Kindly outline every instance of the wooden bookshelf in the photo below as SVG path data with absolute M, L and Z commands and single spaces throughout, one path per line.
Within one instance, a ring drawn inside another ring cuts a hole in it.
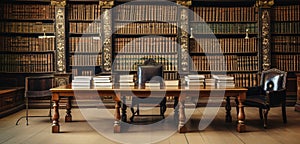
M 299 43 L 300 37 L 299 35 L 300 31 L 300 12 L 299 14 L 300 9 L 300 5 L 298 3 L 297 5 L 293 4 L 289 5 L 288 3 L 285 3 L 285 5 L 276 5 L 272 10 L 273 18 L 272 41 L 272 59 L 273 59 L 272 63 L 273 67 L 276 67 L 282 70 L 289 72 L 296 72 L 300 70 L 300 66 L 299 62 L 300 58 L 300 53 L 299 49 L 300 49 Z
M 299 43 L 300 37 L 299 35 L 300 31 L 300 6 L 298 2 L 292 1 L 287 1 L 283 2 L 279 1 L 280 2 L 276 3 L 272 9 L 272 39 L 272 66 L 277 68 L 288 72 L 287 83 L 287 102 L 294 104 L 297 99 L 297 86 L 296 88 L 297 82 L 296 73 L 299 73 L 300 69 L 300 50 L 299 52 L 300 47 Z
M 154 2 L 131 2 L 118 5 L 113 9 L 113 19 L 114 25 L 113 30 L 114 44 L 113 42 L 114 52 L 114 56 L 113 73 L 135 73 L 138 65 L 142 64 L 147 58 L 153 58 L 157 62 L 164 66 L 164 79 L 178 79 L 177 73 L 178 69 L 178 46 L 177 44 L 178 40 L 177 35 L 178 37 L 178 9 L 176 5 L 167 5 L 167 3 L 161 2 L 156 3 Z
M 235 77 L 235 83 L 237 86 L 246 87 L 254 86 L 258 85 L 259 59 L 258 55 L 259 51 L 257 35 L 258 35 L 258 15 L 257 8 L 254 6 L 255 2 L 220 2 L 217 4 L 213 4 L 210 2 L 204 1 L 194 2 L 190 9 L 194 12 L 190 20 L 190 28 L 191 32 L 190 42 L 191 68 L 200 74 L 204 74 L 209 78 L 211 73 L 222 73 L 226 72 L 227 74 Z
M 50 5 L 50 1 L 35 1 L 37 2 L 29 1 L 25 2 L 13 1 L 4 1 L 0 3 L 0 10 L 2 14 L 0 18 L 1 19 L 0 26 L 1 24 L 0 35 L 0 52 L 1 50 L 0 59 L 0 72 L 9 73 L 53 73 L 55 70 L 55 37 L 42 37 L 45 36 L 54 36 L 54 23 L 55 15 L 54 6 Z
M 69 1 L 67 5 L 67 23 L 68 27 L 67 31 L 68 35 L 67 43 L 68 51 L 68 61 L 69 71 L 71 71 L 73 76 L 80 75 L 94 75 L 97 73 L 101 72 L 102 58 L 102 36 L 101 13 L 101 9 L 99 5 L 99 1 Z

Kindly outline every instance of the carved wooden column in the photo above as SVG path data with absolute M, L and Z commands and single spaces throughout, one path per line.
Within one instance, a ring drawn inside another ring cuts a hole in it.
M 185 7 L 188 7 L 192 4 L 192 1 L 190 0 L 176 0 L 177 4 L 184 6 L 184 7 L 180 7 L 179 8 L 179 23 L 178 25 L 180 26 L 179 35 L 180 50 L 179 54 L 179 67 L 178 72 L 181 74 L 189 73 L 189 68 L 190 70 L 189 63 L 189 23 L 189 9 Z
M 101 21 L 102 19 L 103 32 L 104 36 L 103 37 L 104 41 L 103 46 L 103 61 L 102 65 L 103 69 L 103 73 L 110 73 L 112 69 L 112 13 L 110 9 L 111 8 L 112 8 L 114 4 L 114 0 L 100 0 L 99 3 L 99 4 L 101 7 L 101 11 L 103 12 L 101 16 L 102 16 Z
M 257 0 L 256 2 L 256 6 L 259 7 L 259 35 L 260 41 L 259 41 L 261 49 L 261 56 L 260 54 L 261 59 L 262 69 L 260 67 L 260 71 L 262 70 L 266 70 L 270 69 L 271 65 L 271 34 L 270 32 L 271 28 L 270 15 L 271 7 L 273 6 L 274 2 L 274 0 Z
M 69 78 L 70 76 L 71 75 L 66 73 L 66 43 L 65 20 L 66 20 L 65 16 L 65 12 L 66 0 L 51 0 L 51 4 L 54 5 L 55 5 L 55 36 L 56 42 L 55 40 L 56 51 L 56 55 L 55 74 L 55 80 L 56 86 L 58 86 L 65 85 L 69 83 Z
M 179 28 L 179 42 L 180 46 L 179 53 L 179 62 L 178 68 L 179 66 L 178 73 L 183 76 L 180 76 L 181 80 L 179 81 L 184 81 L 184 75 L 188 74 L 190 70 L 189 53 L 189 11 L 188 7 L 192 4 L 192 0 L 178 0 L 176 2 L 178 5 L 182 5 L 178 7 L 179 15 L 179 24 L 178 22 Z M 179 113 L 178 120 L 179 120 L 178 127 L 178 131 L 181 132 L 186 132 L 187 129 L 184 125 L 186 121 L 185 110 L 185 100 L 186 94 L 181 94 L 180 98 L 176 97 L 175 99 L 174 106 L 178 103 L 177 107 L 174 107 L 175 115 L 175 117 L 178 113 L 178 109 L 179 109 Z M 176 117 L 175 120 L 177 119 Z

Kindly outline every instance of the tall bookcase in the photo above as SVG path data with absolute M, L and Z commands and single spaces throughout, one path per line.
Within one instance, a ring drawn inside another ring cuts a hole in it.
M 200 1 L 194 2 L 190 9 L 195 13 L 190 18 L 190 53 L 192 61 L 193 70 L 199 72 L 197 73 L 207 75 L 209 78 L 211 73 L 217 74 L 226 72 L 227 74 L 235 77 L 235 82 L 237 86 L 245 87 L 256 86 L 258 83 L 258 74 L 260 65 L 259 60 L 259 51 L 260 53 L 258 35 L 258 15 L 257 8 L 254 6 L 256 1 L 247 1 L 249 2 L 242 1 L 238 2 L 234 1 L 219 1 L 215 3 L 206 0 Z
M 178 38 L 178 27 L 177 29 L 178 21 L 178 7 L 174 3 L 170 6 L 170 2 L 156 1 L 151 2 L 149 1 L 137 1 L 123 4 L 122 2 L 117 3 L 113 10 L 113 54 L 114 58 L 113 69 L 113 73 L 125 73 L 129 74 L 135 72 L 138 64 L 143 64 L 144 60 L 148 58 L 153 58 L 157 62 L 163 64 L 164 68 L 164 79 L 178 79 L 178 44 L 177 46 Z
M 0 32 L 0 52 L 1 50 L 0 59 L 0 72 L 3 73 L 53 73 L 55 70 L 55 48 L 54 27 L 54 23 L 55 15 L 54 6 L 50 5 L 50 1 L 32 1 L 27 1 L 22 2 L 14 1 L 1 1 L 0 6 L 1 15 L 0 16 L 1 21 L 0 23 L 1 27 Z
M 72 71 L 73 76 L 80 75 L 94 75 L 101 72 L 102 58 L 102 33 L 101 28 L 102 30 L 101 19 L 101 11 L 100 6 L 98 0 L 89 0 L 83 1 L 73 0 L 75 1 L 69 0 L 67 6 L 67 36 L 68 38 L 67 43 L 68 59 L 69 71 Z
M 288 94 L 287 101 L 295 102 L 296 98 L 297 82 L 296 73 L 299 73 L 300 69 L 300 41 L 299 43 L 300 38 L 299 33 L 300 35 L 300 6 L 299 2 L 294 0 L 286 1 L 277 0 L 272 8 L 271 14 L 272 26 L 271 35 L 272 40 L 271 47 L 272 55 L 271 53 L 272 59 L 272 66 L 288 72 L 287 85 L 287 96 Z
M 300 41 L 299 43 L 300 37 L 299 35 L 300 31 L 300 7 L 299 3 L 284 2 L 280 3 L 277 3 L 272 10 L 272 17 L 273 15 L 272 22 L 272 62 L 273 66 L 285 71 L 290 72 L 300 72 L 300 66 L 299 62 L 300 58 Z

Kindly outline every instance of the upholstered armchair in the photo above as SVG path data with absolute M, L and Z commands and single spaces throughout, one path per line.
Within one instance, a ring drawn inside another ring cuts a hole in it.
M 274 68 L 262 72 L 260 84 L 260 86 L 252 87 L 249 88 L 246 95 L 246 99 L 243 104 L 246 106 L 258 107 L 259 111 L 260 119 L 263 119 L 264 124 L 264 128 L 267 128 L 267 125 L 268 113 L 271 107 L 274 107 L 281 106 L 282 110 L 282 115 L 284 124 L 285 123 L 287 123 L 286 112 L 286 81 L 287 73 L 283 71 Z

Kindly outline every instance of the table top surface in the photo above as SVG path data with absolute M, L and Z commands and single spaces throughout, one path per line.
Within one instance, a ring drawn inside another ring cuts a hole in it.
M 234 87 L 218 88 L 206 86 L 207 87 L 201 86 L 190 86 L 192 87 L 183 86 L 173 87 L 175 86 L 158 88 L 153 88 L 145 87 L 147 88 L 129 87 L 120 87 L 116 86 L 111 88 L 93 88 L 95 87 L 87 88 L 72 88 L 72 85 L 70 84 L 68 85 L 66 85 L 53 88 L 49 89 L 53 92 L 75 91 L 90 91 L 94 90 L 101 91 L 182 91 L 180 92 L 185 91 L 246 91 L 249 89 L 240 87 Z

